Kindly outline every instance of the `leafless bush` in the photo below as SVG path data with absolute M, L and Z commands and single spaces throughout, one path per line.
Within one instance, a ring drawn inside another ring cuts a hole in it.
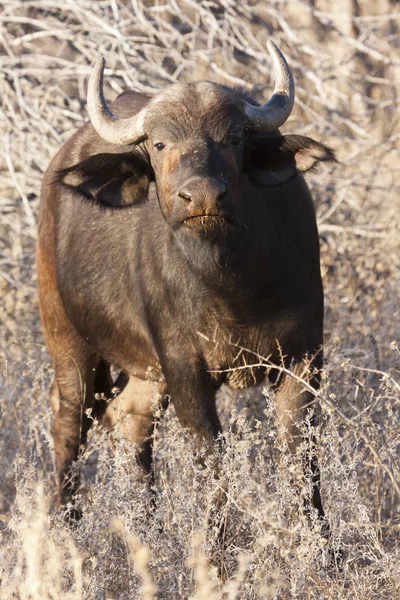
M 0 168 L 0 357 L 0 459 L 0 599 L 86 599 L 168 598 L 217 599 L 283 598 L 392 599 L 399 596 L 400 473 L 398 464 L 400 419 L 399 286 L 399 85 L 400 81 L 399 36 L 400 11 L 396 2 L 365 0 L 291 0 L 249 1 L 137 0 L 69 0 L 60 4 L 45 0 L 4 0 L 0 6 L 0 114 L 2 138 Z M 34 267 L 35 226 L 41 177 L 55 151 L 86 118 L 85 97 L 90 65 L 100 52 L 107 58 L 107 97 L 111 99 L 129 86 L 150 93 L 172 82 L 203 78 L 254 89 L 257 99 L 267 98 L 270 90 L 270 65 L 264 42 L 273 37 L 290 61 L 297 85 L 296 107 L 284 130 L 321 139 L 336 148 L 341 164 L 307 176 L 315 197 L 321 236 L 321 257 L 326 299 L 326 362 L 324 384 L 318 398 L 322 408 L 317 434 L 322 476 L 322 490 L 333 535 L 327 542 L 316 525 L 309 527 L 289 482 L 281 479 L 277 467 L 273 400 L 268 389 L 236 394 L 224 389 L 218 404 L 226 434 L 219 481 L 214 478 L 210 466 L 200 469 L 191 451 L 191 442 L 169 408 L 156 433 L 156 503 L 132 461 L 133 450 L 117 432 L 114 451 L 105 432 L 95 426 L 82 462 L 84 474 L 81 495 L 84 517 L 74 530 L 66 527 L 61 515 L 51 509 L 54 493 L 51 418 L 47 401 L 51 372 L 40 329 Z M 216 532 L 205 527 L 209 514 L 224 527 L 225 551 L 217 547 Z M 222 489 L 228 499 L 222 512 L 215 515 L 214 504 Z M 340 548 L 343 558 L 340 565 L 335 563 Z

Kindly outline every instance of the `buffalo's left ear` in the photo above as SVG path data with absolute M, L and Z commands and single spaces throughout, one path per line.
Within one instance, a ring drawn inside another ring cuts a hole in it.
M 313 168 L 318 162 L 337 162 L 336 157 L 332 149 L 310 138 L 297 135 L 290 135 L 278 137 L 270 137 L 258 134 L 250 138 L 245 170 L 252 181 L 258 185 L 278 185 L 287 181 L 296 175 L 296 172 L 305 172 Z
M 56 172 L 54 180 L 89 202 L 105 207 L 120 208 L 141 204 L 147 200 L 149 183 L 154 178 L 151 167 L 147 160 L 138 152 L 129 153 L 103 154 L 95 155 L 71 167 Z

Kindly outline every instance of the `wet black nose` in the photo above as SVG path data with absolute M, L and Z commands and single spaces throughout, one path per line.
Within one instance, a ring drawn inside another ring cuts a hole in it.
M 191 202 L 199 206 L 204 206 L 205 211 L 214 208 L 220 198 L 226 194 L 227 188 L 225 184 L 213 178 L 194 178 L 185 183 L 178 192 L 178 196 L 188 202 Z

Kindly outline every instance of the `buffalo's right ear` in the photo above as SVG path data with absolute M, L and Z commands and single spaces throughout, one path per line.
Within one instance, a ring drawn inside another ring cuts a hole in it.
M 141 204 L 147 199 L 149 183 L 153 178 L 153 171 L 148 161 L 138 153 L 107 154 L 98 154 L 74 166 L 58 171 L 56 175 L 55 180 L 74 192 L 95 203 L 100 205 L 118 208 Z
M 328 147 L 308 137 L 296 135 L 291 135 L 271 137 L 267 134 L 254 134 L 248 142 L 246 170 L 251 181 L 260 186 L 274 186 L 283 184 L 295 176 L 297 172 L 303 173 L 312 169 L 320 162 L 337 162 L 334 152 Z

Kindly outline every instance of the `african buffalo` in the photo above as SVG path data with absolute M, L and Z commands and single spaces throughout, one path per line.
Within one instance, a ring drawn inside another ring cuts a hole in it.
M 151 98 L 135 91 L 124 92 L 108 107 L 102 93 L 104 60 L 97 61 L 89 81 L 88 106 L 90 122 L 81 127 L 56 155 L 44 177 L 40 212 L 37 257 L 41 312 L 46 341 L 56 372 L 50 395 L 54 418 L 54 439 L 61 504 L 70 501 L 79 480 L 69 472 L 92 421 L 87 414 L 88 408 L 112 426 L 123 409 L 126 434 L 138 447 L 138 458 L 147 473 L 151 471 L 155 387 L 161 403 L 168 393 L 181 424 L 192 431 L 196 441 L 212 449 L 221 430 L 215 402 L 216 391 L 224 383 L 238 389 L 253 386 L 268 376 L 276 390 L 276 411 L 280 438 L 294 455 L 303 437 L 300 427 L 314 400 L 313 394 L 298 381 L 307 363 L 309 384 L 318 389 L 323 325 L 323 293 L 320 274 L 318 233 L 312 199 L 302 174 L 319 162 L 335 160 L 332 150 L 309 138 L 296 135 L 282 136 L 278 129 L 289 118 L 294 102 L 293 76 L 280 50 L 271 41 L 268 47 L 274 63 L 275 87 L 271 99 L 261 107 L 243 90 L 205 81 L 171 85 Z M 323 517 L 316 461 L 309 455 L 306 462 L 313 475 L 312 504 Z M 112 401 L 110 365 L 119 366 L 126 388 Z M 292 370 L 293 375 L 265 366 L 250 367 L 262 357 Z

